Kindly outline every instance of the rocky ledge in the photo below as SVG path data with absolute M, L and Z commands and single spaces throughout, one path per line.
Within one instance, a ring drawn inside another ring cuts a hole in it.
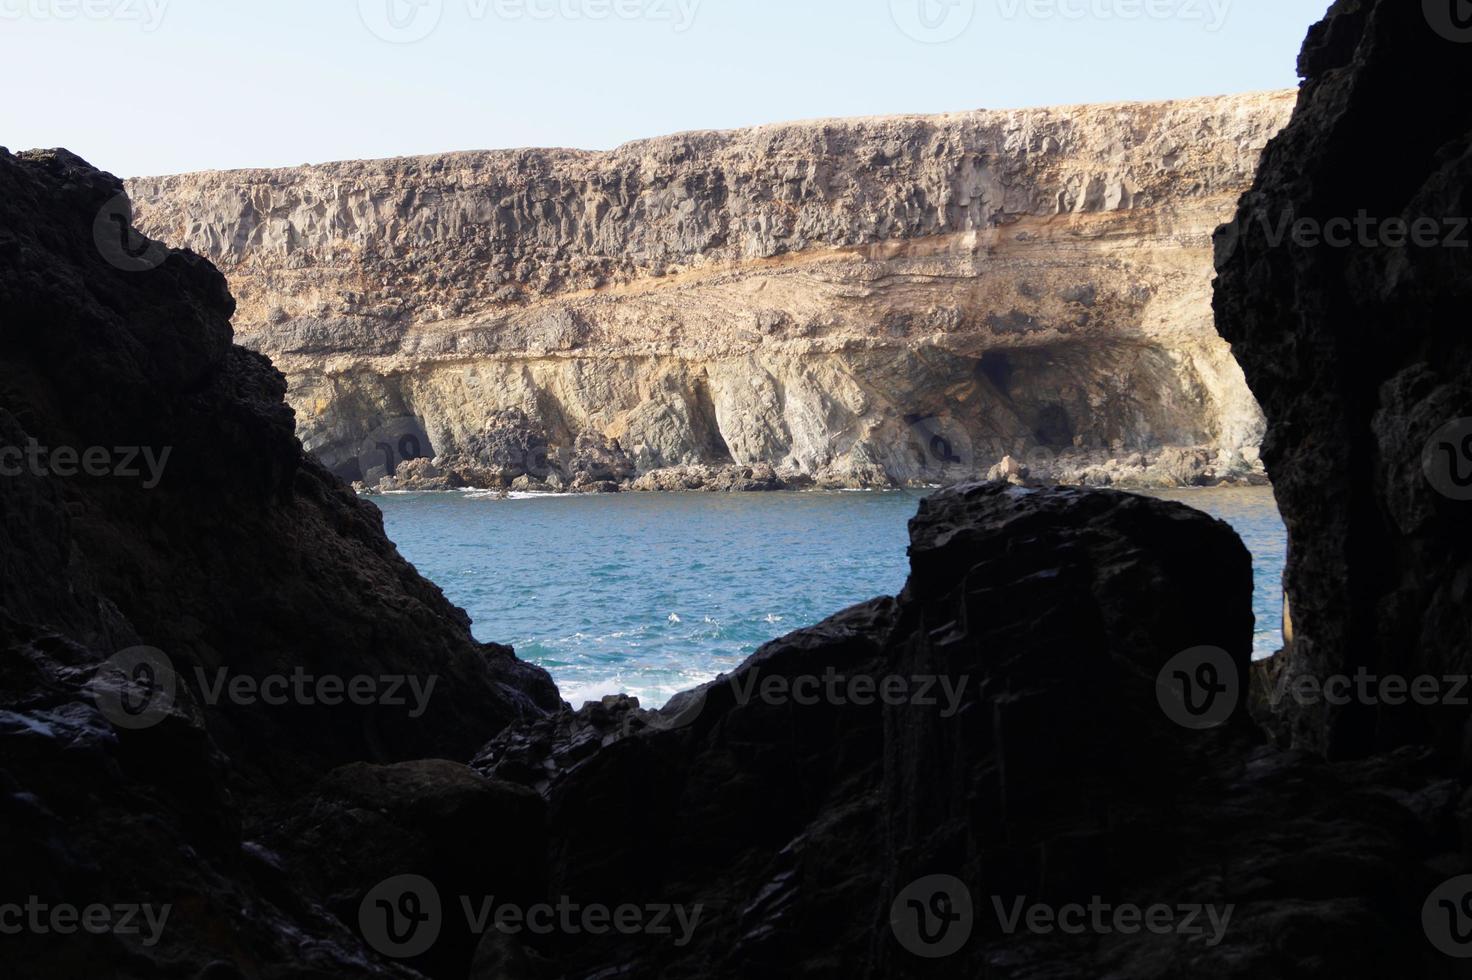
M 1210 318 L 1211 230 L 1229 218 L 1266 142 L 1288 119 L 1289 92 L 1168 102 L 823 121 L 662 137 L 600 153 L 559 150 L 503 151 L 131 180 L 137 225 L 155 238 L 195 250 L 222 269 L 240 303 L 235 323 L 242 344 L 266 354 L 286 374 L 303 444 L 342 478 L 374 486 L 593 489 L 936 485 L 982 476 L 1009 454 L 1040 479 L 1101 485 L 1223 482 L 1258 476 L 1262 416 Z

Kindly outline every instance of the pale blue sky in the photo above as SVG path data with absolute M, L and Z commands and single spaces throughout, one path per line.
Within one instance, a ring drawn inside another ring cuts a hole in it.
M 1329 0 L 0 0 L 0 146 L 65 146 L 122 176 L 517 146 L 611 147 L 627 140 L 690 129 L 725 128 L 796 119 L 1210 95 L 1293 86 L 1297 51 L 1308 26 L 1322 16 Z

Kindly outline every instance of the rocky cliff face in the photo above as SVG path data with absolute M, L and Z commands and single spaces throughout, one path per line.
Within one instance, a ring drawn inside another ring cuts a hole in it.
M 1472 673 L 1472 604 L 1468 601 L 1472 483 L 1472 343 L 1466 328 L 1472 252 L 1472 105 L 1436 95 L 1472 80 L 1472 50 L 1447 5 L 1343 1 L 1311 34 L 1299 64 L 1306 83 L 1293 122 L 1271 146 L 1235 221 L 1218 236 L 1217 319 L 1270 418 L 1264 453 L 1291 534 L 1286 586 L 1292 617 L 1291 640 L 1274 667 L 1284 737 L 1306 747 L 1353 755 L 1410 742 L 1435 741 L 1453 755 L 1466 752 L 1467 700 L 1442 681 L 1429 697 L 1355 697 L 1344 703 L 1292 697 L 1293 685 L 1366 675 L 1377 685 L 1386 678 L 1457 677 Z M 1285 217 L 1304 226 L 1305 234 L 1273 235 Z
M 226 275 L 238 299 L 237 333 L 286 373 L 303 443 L 340 476 L 374 483 L 420 456 L 412 477 L 485 485 L 630 484 L 650 488 L 709 483 L 711 466 L 726 468 L 726 484 L 935 482 L 985 472 L 1009 453 L 1041 474 L 1103 483 L 1125 475 L 1167 484 L 1250 472 L 1263 419 L 1210 319 L 1210 236 L 1247 184 L 1265 141 L 1285 123 L 1292 97 L 1283 93 L 1175 102 L 808 123 L 661 138 L 602 153 L 563 150 L 481 153 L 132 180 L 129 185 L 141 229 L 210 258 Z
M 264 357 L 231 344 L 232 301 L 222 276 L 203 259 L 149 242 L 115 220 L 122 183 L 61 150 L 13 156 L 0 149 L 0 852 L 5 971 L 20 976 L 191 976 L 215 957 L 247 963 L 253 976 L 311 962 L 326 975 L 375 974 L 348 929 L 318 908 L 282 905 L 270 856 L 257 844 L 258 816 L 338 764 L 467 755 L 512 720 L 540 715 L 560 705 L 550 678 L 503 648 L 474 641 L 467 617 L 401 558 L 383 533 L 382 517 L 301 450 L 284 397 L 285 380 Z M 59 904 L 178 910 L 161 944 L 134 914 L 132 931 L 45 927 Z M 44 909 L 16 934 L 11 906 Z

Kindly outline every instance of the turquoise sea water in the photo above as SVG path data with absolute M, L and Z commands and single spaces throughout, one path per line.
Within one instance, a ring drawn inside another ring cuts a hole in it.
M 572 704 L 623 691 L 650 707 L 737 666 L 761 644 L 872 597 L 897 593 L 907 577 L 907 525 L 923 494 L 915 492 L 870 493 L 682 494 L 527 497 L 501 500 L 486 494 L 408 494 L 374 498 L 400 551 L 472 616 L 478 639 L 515 645 L 520 657 L 548 668 Z M 1254 552 L 1257 580 L 1258 654 L 1267 655 L 1279 647 L 1284 530 L 1269 490 L 1252 488 L 1162 493 L 1231 522 Z

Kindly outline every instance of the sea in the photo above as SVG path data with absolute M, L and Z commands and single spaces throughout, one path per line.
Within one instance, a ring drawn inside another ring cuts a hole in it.
M 478 640 L 514 645 L 520 658 L 547 668 L 574 707 L 608 694 L 627 693 L 649 708 L 738 666 L 762 644 L 873 597 L 898 593 L 907 578 L 908 525 L 925 491 L 711 494 L 511 495 L 468 492 L 382 495 L 374 498 L 401 553 L 471 615 Z M 1155 493 L 1225 520 L 1235 528 L 1255 558 L 1255 657 L 1269 656 L 1281 646 L 1282 578 L 1287 534 L 1269 487 L 1195 489 Z

